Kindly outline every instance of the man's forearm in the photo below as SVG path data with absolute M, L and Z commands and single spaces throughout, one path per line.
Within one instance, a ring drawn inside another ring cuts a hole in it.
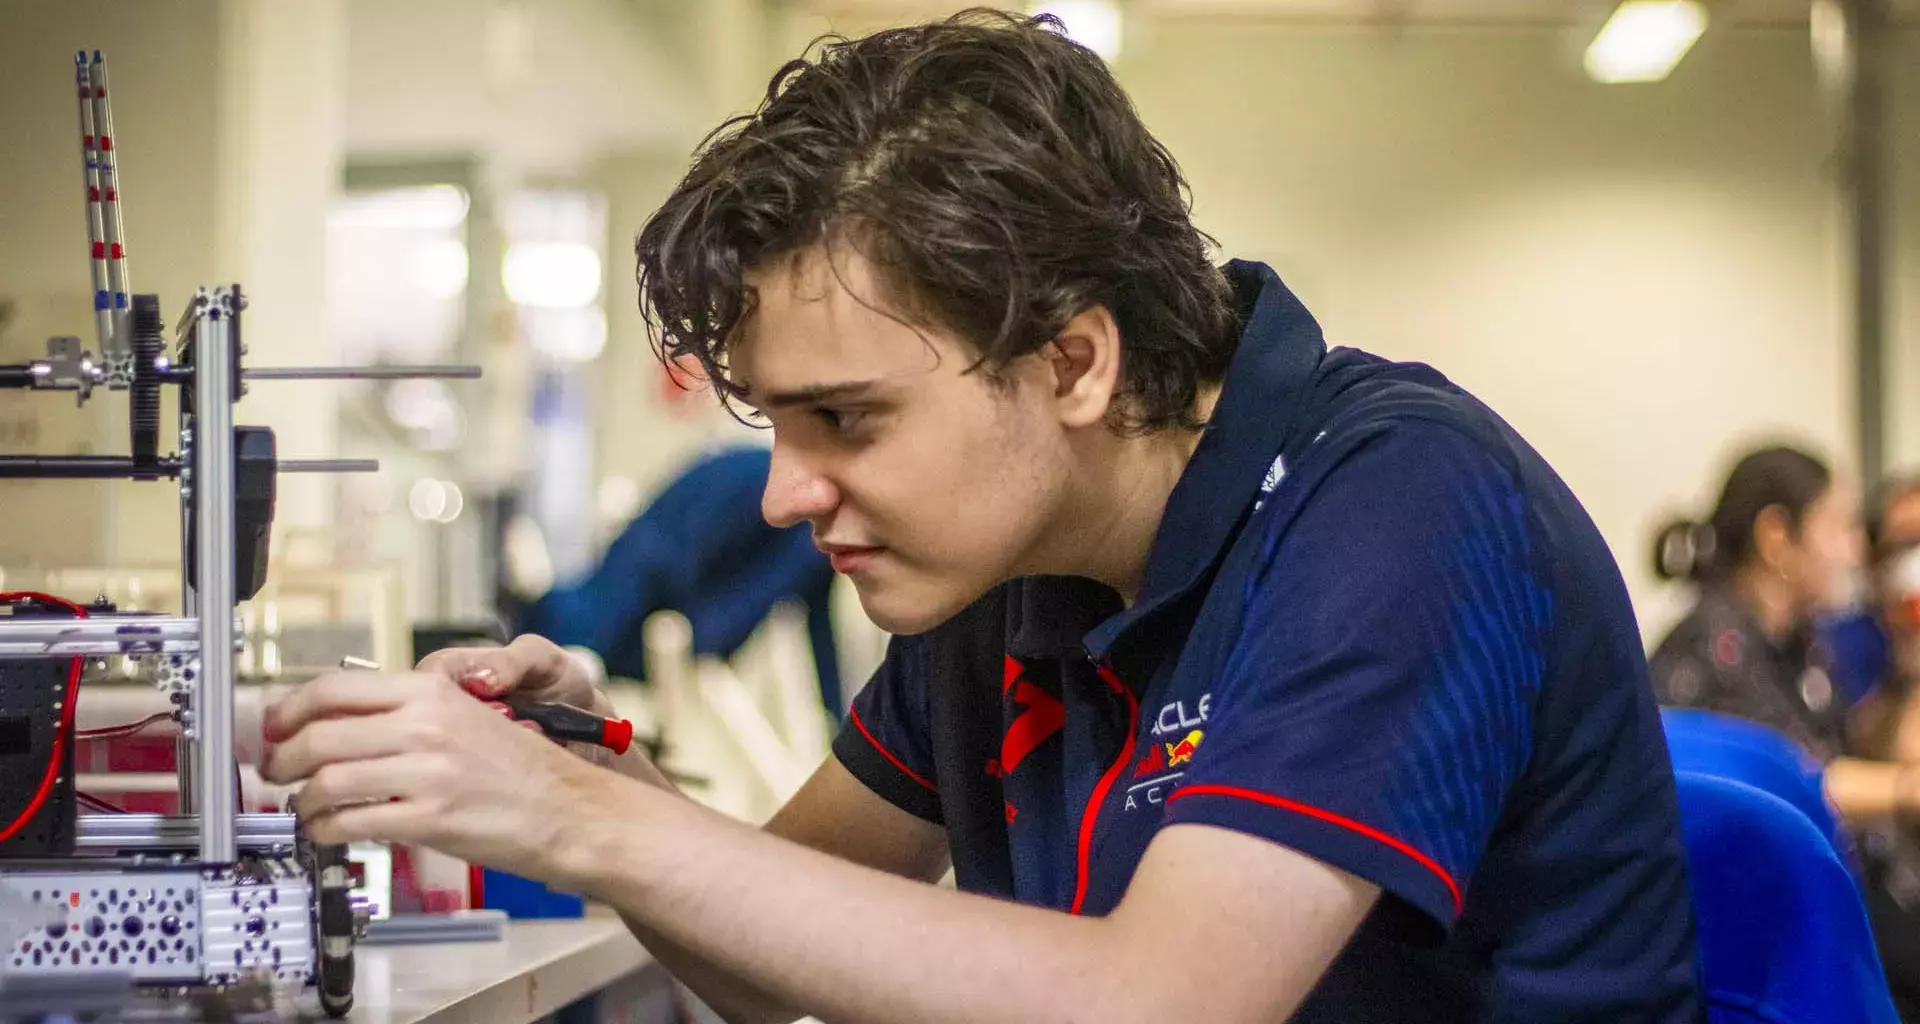
M 616 907 L 642 929 L 781 1005 L 837 1022 L 960 1024 L 1017 1021 L 1163 1024 L 1167 1019 L 1205 1019 L 1222 1024 L 1283 1019 L 1292 1013 L 1371 907 L 1377 888 L 1254 837 L 1195 827 L 1176 828 L 1150 848 L 1127 899 L 1109 917 L 1089 918 L 955 891 L 848 862 L 650 789 L 617 799 L 633 813 L 584 819 L 561 844 L 556 872 L 567 886 Z M 1273 930 L 1282 913 L 1287 930 Z
M 775 837 L 692 804 L 649 793 L 643 814 L 584 825 L 592 834 L 569 869 L 569 885 L 617 908 L 641 933 L 745 986 L 772 1006 L 786 1003 L 834 1021 L 1127 1021 L 1142 994 L 1137 987 L 1112 984 L 1126 964 L 1098 952 L 1106 923 L 962 894 L 886 874 Z
M 620 916 L 634 936 L 679 982 L 690 989 L 731 1024 L 783 1024 L 803 1015 L 788 1009 L 741 978 L 704 959 L 627 913 Z M 690 800 L 663 772 L 636 749 L 623 755 L 611 756 L 602 763 L 620 774 L 685 800 Z M 603 694 L 597 697 L 596 713 L 612 716 L 613 710 Z
M 691 990 L 730 1024 L 784 1024 L 804 1015 L 782 1006 L 780 1002 L 743 980 L 679 945 L 632 916 L 623 913 L 622 918 L 631 932 L 654 958 L 679 982 Z

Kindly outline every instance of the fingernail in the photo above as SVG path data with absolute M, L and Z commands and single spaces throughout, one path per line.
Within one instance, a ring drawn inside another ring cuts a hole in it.
M 491 669 L 478 669 L 463 676 L 458 684 L 469 693 L 477 697 L 487 697 L 496 696 L 503 690 L 496 675 Z

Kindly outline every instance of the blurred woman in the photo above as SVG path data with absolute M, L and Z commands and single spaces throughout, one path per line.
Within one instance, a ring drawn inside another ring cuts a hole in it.
M 1752 452 L 1736 463 L 1707 522 L 1677 523 L 1663 530 L 1656 541 L 1655 568 L 1663 577 L 1689 579 L 1701 587 L 1696 605 L 1657 648 L 1650 660 L 1655 689 L 1662 704 L 1719 711 L 1758 721 L 1788 734 L 1824 763 L 1846 749 L 1848 697 L 1834 683 L 1826 653 L 1814 627 L 1821 616 L 1854 601 L 1865 548 L 1856 490 L 1815 457 L 1795 448 L 1775 447 Z
M 1858 758 L 1858 732 L 1850 694 L 1835 684 L 1817 626 L 1824 617 L 1858 603 L 1865 544 L 1856 489 L 1811 454 L 1777 446 L 1753 452 L 1736 464 L 1707 523 L 1676 523 L 1661 532 L 1655 548 L 1656 569 L 1665 577 L 1690 579 L 1702 588 L 1697 604 L 1656 649 L 1650 660 L 1657 697 L 1663 705 L 1706 709 L 1753 720 L 1784 732 L 1822 764 L 1825 794 L 1842 817 L 1855 827 L 1920 811 L 1920 773 L 1913 762 Z

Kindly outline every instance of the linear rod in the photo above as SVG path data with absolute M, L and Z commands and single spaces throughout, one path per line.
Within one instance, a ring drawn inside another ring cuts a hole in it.
M 118 160 L 106 64 L 99 51 L 95 49 L 89 69 L 89 83 L 92 89 L 93 120 L 97 177 L 101 191 L 101 212 L 106 252 L 108 282 L 112 303 L 113 337 L 101 356 L 111 367 L 131 357 L 130 298 L 132 291 L 129 262 L 127 258 L 118 175 Z
M 20 455 L 16 456 L 0 456 L 0 479 L 125 479 L 147 474 L 171 476 L 180 469 L 178 460 L 162 458 L 150 467 L 141 467 L 131 458 L 122 456 L 66 455 Z
M 276 471 L 280 473 L 350 473 L 379 472 L 380 462 L 374 459 L 330 459 L 308 460 L 291 459 L 276 461 Z
M 406 379 L 479 379 L 482 375 L 480 367 L 471 365 L 415 365 L 409 366 L 332 367 L 256 367 L 242 370 L 242 378 L 249 381 L 264 380 L 383 380 Z
M 80 126 L 82 135 L 83 184 L 86 201 L 84 207 L 89 248 L 89 265 L 94 294 L 97 342 L 104 359 L 114 349 L 114 325 L 107 265 L 107 253 L 102 216 L 102 198 L 94 123 L 93 94 L 85 52 L 76 53 L 76 80 Z

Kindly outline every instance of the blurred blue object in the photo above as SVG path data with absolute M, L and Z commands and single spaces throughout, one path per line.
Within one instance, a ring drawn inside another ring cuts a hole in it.
M 1824 794 L 1823 767 L 1785 735 L 1765 725 L 1723 713 L 1694 709 L 1662 708 L 1661 715 L 1675 772 L 1690 772 L 1740 782 L 1778 798 L 1800 811 L 1829 842 L 1838 856 L 1851 866 L 1855 859 L 1853 840 Z
M 1890 644 L 1881 623 L 1872 615 L 1864 611 L 1826 619 L 1816 625 L 1817 632 L 1830 657 L 1831 677 L 1850 705 L 1858 703 L 1877 689 L 1887 675 L 1890 667 Z
M 774 528 L 761 517 L 761 500 L 770 470 L 770 452 L 759 447 L 733 447 L 702 457 L 682 473 L 616 538 L 597 567 L 582 580 L 556 588 L 520 610 L 516 632 L 539 634 L 561 645 L 586 647 L 602 657 L 611 676 L 646 679 L 642 624 L 657 610 L 677 610 L 691 622 L 695 654 L 730 657 L 780 602 L 790 600 L 804 608 L 823 704 L 836 719 L 841 712 L 841 683 L 829 604 L 834 575 L 829 562 L 813 545 L 810 526 Z
M 1752 785 L 1698 772 L 1676 772 L 1684 840 L 1689 856 L 1701 954 L 1701 973 L 1711 1024 L 1899 1024 L 1856 882 L 1827 837 L 1797 807 Z
M 520 876 L 484 868 L 481 903 L 484 908 L 502 910 L 512 919 L 579 918 L 585 915 L 585 900 L 581 896 L 554 891 L 541 883 Z

